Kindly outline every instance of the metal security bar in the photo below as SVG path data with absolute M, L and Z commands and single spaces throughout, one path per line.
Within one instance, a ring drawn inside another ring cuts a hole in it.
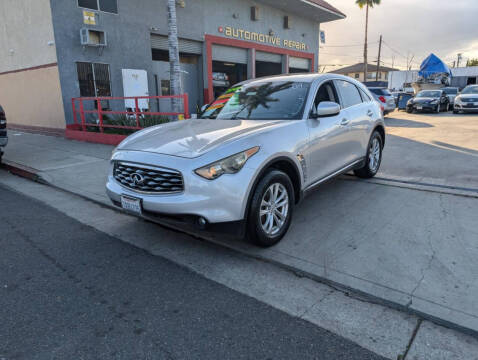
M 173 118 L 186 119 L 190 118 L 188 96 L 186 93 L 181 95 L 159 96 L 118 97 L 82 97 L 72 98 L 72 106 L 74 125 L 78 126 L 81 130 L 86 131 L 88 127 L 98 127 L 100 132 L 104 132 L 105 128 L 137 130 L 144 128 L 144 123 L 149 117 L 160 116 Z M 163 107 L 172 108 L 171 102 L 175 101 L 181 101 L 183 112 L 163 111 L 159 111 L 160 107 L 160 103 L 163 100 Z M 115 124 L 113 120 L 105 124 L 105 118 L 114 115 L 119 116 L 123 118 L 123 124 Z M 121 101 L 122 105 L 115 107 L 110 105 L 115 101 Z M 151 107 L 156 107 L 158 111 L 151 111 Z M 123 108 L 126 110 L 114 110 L 111 108 Z

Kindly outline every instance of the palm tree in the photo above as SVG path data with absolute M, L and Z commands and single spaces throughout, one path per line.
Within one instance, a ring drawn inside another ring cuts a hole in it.
M 368 66 L 367 53 L 368 47 L 367 49 L 368 37 L 368 21 L 369 7 L 373 8 L 374 5 L 380 5 L 381 1 L 382 0 L 356 0 L 356 4 L 362 9 L 366 6 L 366 16 L 365 33 L 364 54 L 364 81 L 367 81 Z
M 181 73 L 179 55 L 179 50 L 178 33 L 176 13 L 176 0 L 168 0 L 168 37 L 169 51 L 170 73 L 170 77 L 171 95 L 178 95 L 182 93 L 181 84 Z M 181 113 L 181 100 L 173 97 L 172 103 L 173 112 Z

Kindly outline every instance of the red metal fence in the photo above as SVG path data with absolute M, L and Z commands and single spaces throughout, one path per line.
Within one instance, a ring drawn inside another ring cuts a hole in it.
M 105 128 L 136 130 L 143 129 L 141 122 L 148 116 L 160 116 L 179 117 L 183 116 L 186 119 L 190 117 L 189 111 L 188 94 L 181 95 L 161 96 L 116 97 L 84 97 L 72 98 L 72 106 L 74 122 L 74 126 L 84 131 L 89 127 L 97 127 L 102 134 Z M 174 101 L 171 99 L 179 99 L 182 103 L 183 112 L 159 112 L 150 111 L 153 100 L 156 100 L 159 109 L 159 104 L 160 100 L 167 100 Z M 113 120 L 105 124 L 105 115 L 124 115 L 127 120 L 129 120 L 127 125 L 121 124 L 115 124 Z M 103 108 L 103 102 L 109 103 L 117 100 L 125 102 L 119 107 L 124 107 L 125 111 L 113 110 L 109 108 Z M 140 101 L 148 100 L 148 108 L 140 108 Z M 134 107 L 126 107 L 125 100 L 130 100 L 134 101 Z M 88 113 L 92 117 L 94 121 L 88 121 L 87 117 Z M 90 107 L 95 107 L 92 109 L 85 109 L 85 102 Z

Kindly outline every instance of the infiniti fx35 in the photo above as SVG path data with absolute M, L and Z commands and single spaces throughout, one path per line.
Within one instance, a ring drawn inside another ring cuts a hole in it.
M 200 118 L 173 122 L 145 129 L 126 138 L 113 152 L 107 184 L 107 192 L 113 203 L 129 211 L 160 222 L 175 222 L 212 231 L 227 230 L 243 235 L 259 246 L 273 246 L 284 236 L 290 226 L 294 207 L 305 194 L 328 179 L 349 171 L 362 178 L 371 178 L 379 171 L 385 139 L 385 127 L 380 107 L 366 87 L 349 77 L 330 74 L 293 74 L 249 80 L 234 86 L 205 108 Z

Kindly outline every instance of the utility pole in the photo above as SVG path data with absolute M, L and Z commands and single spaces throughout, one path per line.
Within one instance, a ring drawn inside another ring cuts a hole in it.
M 462 59 L 462 53 L 458 53 L 457 58 L 457 68 L 461 67 L 460 66 L 460 63 Z
M 389 84 L 389 88 L 390 90 L 390 86 L 393 85 L 393 81 L 392 83 L 393 77 L 393 73 L 394 71 L 392 70 L 391 74 L 390 72 L 389 75 L 389 79 L 387 79 Z M 394 68 L 394 61 L 395 57 L 396 56 L 392 55 L 392 68 L 393 70 Z
M 382 40 L 382 35 L 380 35 L 379 45 L 378 54 L 377 70 L 376 73 L 376 82 L 378 82 L 380 67 L 381 54 Z
M 414 60 L 414 55 L 412 55 L 412 56 L 409 63 L 407 65 L 407 70 L 408 70 L 410 71 L 412 66 L 413 58 Z

